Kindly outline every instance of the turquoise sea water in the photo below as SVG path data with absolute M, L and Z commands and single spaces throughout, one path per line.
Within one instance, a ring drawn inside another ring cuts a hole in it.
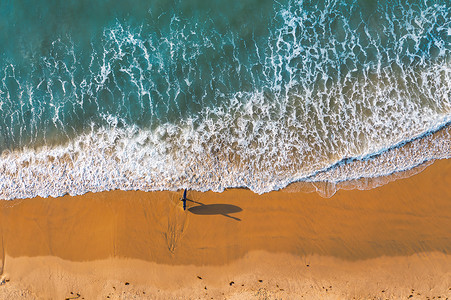
M 259 193 L 281 188 L 294 181 L 341 181 L 355 178 L 380 176 L 412 168 L 427 160 L 451 157 L 451 138 L 446 136 L 400 154 L 394 150 L 402 144 L 446 126 L 451 120 L 451 6 L 449 1 L 293 1 L 246 0 L 238 1 L 124 1 L 110 0 L 34 1 L 0 1 L 0 198 L 7 199 L 37 196 L 55 196 L 113 189 L 172 190 L 183 188 L 221 191 L 228 187 L 247 187 Z M 343 167 L 356 160 L 363 162 L 363 167 Z

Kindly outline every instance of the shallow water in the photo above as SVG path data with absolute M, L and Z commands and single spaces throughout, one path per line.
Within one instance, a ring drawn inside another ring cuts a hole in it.
M 0 190 L 0 198 L 7 199 L 37 196 L 55 196 L 113 189 L 172 190 L 183 188 L 220 191 L 228 187 L 247 187 L 258 193 L 280 188 L 294 181 L 341 181 L 364 177 L 375 177 L 409 169 L 431 159 L 451 157 L 449 134 L 426 140 L 411 151 L 397 151 L 400 145 L 439 129 L 451 121 L 451 45 L 450 6 L 447 1 L 377 1 L 233 1 L 135 1 L 133 5 L 120 1 L 75 1 L 1 1 L 0 6 Z

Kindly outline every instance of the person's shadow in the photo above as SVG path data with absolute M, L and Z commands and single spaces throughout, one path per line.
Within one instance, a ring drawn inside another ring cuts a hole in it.
M 234 217 L 228 214 L 230 214 L 240 212 L 243 210 L 239 207 L 234 205 L 228 204 L 210 204 L 206 205 L 200 202 L 194 201 L 195 200 L 186 199 L 186 201 L 189 201 L 200 205 L 188 208 L 188 209 L 191 213 L 199 215 L 222 215 L 229 218 L 233 219 L 237 221 L 241 221 L 241 219 Z

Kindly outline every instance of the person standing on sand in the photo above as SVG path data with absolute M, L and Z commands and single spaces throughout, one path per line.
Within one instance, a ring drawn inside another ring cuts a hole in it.
M 186 210 L 186 203 L 187 197 L 186 199 L 187 189 L 185 189 L 183 195 L 184 196 L 180 199 L 183 203 L 183 209 Z

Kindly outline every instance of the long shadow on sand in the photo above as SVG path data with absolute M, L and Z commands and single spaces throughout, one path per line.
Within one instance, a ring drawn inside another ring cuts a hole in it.
M 234 205 L 228 204 L 210 204 L 206 205 L 202 203 L 192 200 L 188 199 L 186 200 L 200 205 L 194 206 L 187 209 L 192 213 L 198 215 L 222 215 L 229 218 L 233 219 L 237 221 L 241 221 L 241 219 L 229 215 L 229 214 L 241 212 L 242 208 L 239 207 Z

